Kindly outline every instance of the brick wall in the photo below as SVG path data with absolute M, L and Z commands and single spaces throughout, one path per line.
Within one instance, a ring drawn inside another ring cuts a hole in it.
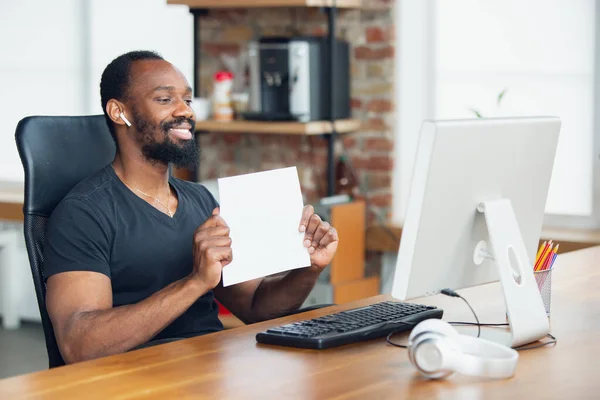
M 353 116 L 363 121 L 362 128 L 357 132 L 343 135 L 342 140 L 350 155 L 369 202 L 382 215 L 389 215 L 391 203 L 391 177 L 393 166 L 393 126 L 394 122 L 393 85 L 394 61 L 394 25 L 392 9 L 393 0 L 364 0 L 365 6 L 362 10 L 339 10 L 337 35 L 349 41 L 351 48 L 351 91 Z M 326 140 L 321 137 L 304 137 L 252 134 L 231 134 L 211 133 L 200 136 L 201 151 L 200 180 L 209 179 L 294 165 L 298 167 L 303 192 L 309 202 L 326 192 Z M 199 32 L 201 44 L 200 83 L 206 94 L 210 92 L 214 72 L 222 66 L 220 59 L 222 53 L 235 54 L 244 50 L 245 44 L 255 35 L 293 35 L 295 30 L 301 34 L 325 35 L 327 31 L 327 16 L 322 10 L 311 8 L 271 9 L 212 11 L 201 18 Z M 339 143 L 336 150 L 339 156 L 341 149 Z M 369 213 L 368 219 L 373 219 L 373 214 Z

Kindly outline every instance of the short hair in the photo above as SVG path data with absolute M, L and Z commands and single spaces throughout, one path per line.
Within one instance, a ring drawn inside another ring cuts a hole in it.
M 130 72 L 131 66 L 135 61 L 150 60 L 164 60 L 164 58 L 154 51 L 140 50 L 126 53 L 116 58 L 106 67 L 101 76 L 100 87 L 101 103 L 106 122 L 112 137 L 117 142 L 114 124 L 108 115 L 106 108 L 107 104 L 110 99 L 115 99 L 120 100 L 124 99 L 127 95 L 130 83 Z

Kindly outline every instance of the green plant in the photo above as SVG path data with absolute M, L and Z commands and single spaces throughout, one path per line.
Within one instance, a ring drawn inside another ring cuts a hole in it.
M 508 88 L 505 88 L 497 95 L 496 100 L 496 106 L 499 107 L 501 102 L 508 90 Z M 480 110 L 474 108 L 470 108 L 469 111 L 471 111 L 478 118 L 484 118 Z

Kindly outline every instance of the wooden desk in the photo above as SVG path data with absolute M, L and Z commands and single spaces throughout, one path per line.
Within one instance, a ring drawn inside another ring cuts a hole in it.
M 558 346 L 521 352 L 515 378 L 508 380 L 487 380 L 455 375 L 448 381 L 429 381 L 422 379 L 408 361 L 406 351 L 386 344 L 383 339 L 322 351 L 270 347 L 256 344 L 254 335 L 269 326 L 298 319 L 318 316 L 333 311 L 381 300 L 383 296 L 335 307 L 160 346 L 0 381 L 0 398 L 64 399 L 69 398 L 145 398 L 216 398 L 220 399 L 259 398 L 345 399 L 422 398 L 464 399 L 485 398 L 549 398 L 572 399 L 597 397 L 600 390 L 600 380 L 593 368 L 599 365 L 600 353 L 600 270 L 597 266 L 600 255 L 600 246 L 566 254 L 558 258 L 553 279 L 552 332 L 558 339 Z M 505 319 L 498 284 L 492 284 L 463 291 L 484 322 L 496 322 Z M 427 304 L 437 304 L 446 310 L 445 320 L 471 320 L 472 316 L 463 302 L 457 299 L 434 296 L 420 301 Z M 393 338 L 398 341 L 405 340 L 406 334 Z
M 0 221 L 4 220 L 17 221 L 23 222 L 23 212 L 24 190 L 23 183 L 0 181 Z

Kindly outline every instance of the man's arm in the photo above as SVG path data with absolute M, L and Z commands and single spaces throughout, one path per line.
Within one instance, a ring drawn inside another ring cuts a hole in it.
M 245 323 L 253 323 L 282 316 L 298 309 L 307 297 L 316 283 L 320 270 L 309 267 L 290 271 L 283 276 L 261 278 L 226 287 L 220 285 L 214 289 L 216 298 L 230 311 Z
M 175 282 L 148 298 L 136 304 L 112 308 L 112 292 L 110 279 L 105 275 L 94 272 L 75 271 L 56 274 L 47 280 L 47 306 L 52 322 L 61 354 L 66 363 L 77 362 L 127 351 L 148 341 L 184 312 L 202 295 L 211 289 L 196 279 L 188 278 Z
M 215 288 L 215 295 L 222 304 L 245 323 L 251 323 L 274 318 L 287 314 L 298 309 L 309 295 L 317 280 L 320 273 L 331 261 L 337 248 L 338 240 L 337 230 L 324 221 L 315 213 L 313 207 L 309 205 L 304 208 L 299 230 L 306 233 L 304 244 L 310 254 L 311 266 L 304 268 L 292 270 L 282 277 L 266 277 L 226 287 L 220 285 Z
M 212 216 L 195 231 L 193 254 L 194 259 L 193 270 L 189 276 L 168 286 L 139 303 L 113 308 L 111 281 L 107 276 L 100 273 L 87 271 L 74 271 L 57 273 L 48 278 L 46 295 L 48 312 L 52 321 L 59 348 L 65 362 L 70 363 L 123 352 L 145 343 L 183 313 L 201 296 L 216 286 L 221 278 L 222 268 L 230 262 L 232 257 L 230 244 L 229 231 L 215 208 Z

